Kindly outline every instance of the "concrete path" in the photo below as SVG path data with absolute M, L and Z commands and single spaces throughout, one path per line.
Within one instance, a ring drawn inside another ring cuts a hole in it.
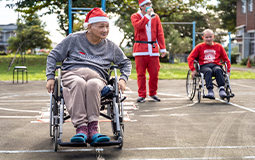
M 48 118 L 46 114 L 49 110 L 49 95 L 46 91 L 45 86 L 46 82 L 38 81 L 33 81 L 26 84 L 12 84 L 12 82 L 0 82 L 0 159 L 7 160 L 17 159 L 22 160 L 34 159 L 43 160 L 54 160 L 59 159 L 64 160 L 105 159 L 109 160 L 120 159 L 167 159 L 174 160 L 187 159 L 191 160 L 218 159 L 255 159 L 255 86 L 255 80 L 231 80 L 232 90 L 236 96 L 228 103 L 219 99 L 216 88 L 216 100 L 202 99 L 200 104 L 195 101 L 191 101 L 187 98 L 185 84 L 185 80 L 160 80 L 158 92 L 161 102 L 153 102 L 147 98 L 145 103 L 136 104 L 137 94 L 137 85 L 135 80 L 130 80 L 127 84 L 128 89 L 125 94 L 127 97 L 125 109 L 127 114 L 126 118 L 124 134 L 124 147 L 120 150 L 113 147 L 94 148 L 90 147 L 84 148 L 59 147 L 57 154 L 53 150 L 53 144 L 49 134 L 49 123 L 40 120 Z M 75 133 L 75 130 L 70 122 L 64 123 L 63 140 L 68 142 Z M 101 121 L 100 124 L 100 132 L 109 135 L 112 139 L 111 127 L 110 123 Z

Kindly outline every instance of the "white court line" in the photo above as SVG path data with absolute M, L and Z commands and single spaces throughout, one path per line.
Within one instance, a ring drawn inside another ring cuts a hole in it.
M 0 118 L 7 119 L 32 119 L 40 117 L 38 116 L 0 116 Z
M 157 93 L 157 95 L 164 95 L 169 96 L 182 97 L 183 99 L 184 96 L 179 95 L 175 94 L 171 94 L 163 93 Z M 185 98 L 186 98 L 186 97 L 185 96 Z
M 12 111 L 19 112 L 30 112 L 37 113 L 41 113 L 41 111 L 37 111 L 25 110 L 19 110 L 15 109 L 3 108 L 0 107 L 0 110 Z
M 231 85 L 236 85 L 249 88 L 255 88 L 253 86 L 243 85 L 244 84 L 231 83 Z
M 50 100 L 51 99 L 43 100 L 36 100 L 32 99 L 34 100 L 0 100 L 0 103 L 9 102 L 49 102 Z
M 229 102 L 216 98 L 215 97 L 216 100 L 229 104 L 242 109 L 255 113 L 255 110 L 253 110 L 249 108 L 244 107 L 233 103 Z
M 156 159 L 152 158 L 154 159 L 146 159 L 148 158 L 144 159 L 128 159 L 131 160 L 205 160 L 214 159 L 212 160 L 219 159 L 217 160 L 222 159 L 238 159 L 236 158 L 241 159 L 254 159 L 255 157 L 255 156 L 247 156 L 243 157 L 203 157 L 187 158 L 170 158 Z M 119 160 L 121 160 L 120 158 Z
M 229 102 L 216 98 L 215 97 L 216 100 L 232 105 L 238 107 L 242 109 L 247 110 L 251 112 L 255 113 L 255 110 L 253 110 L 249 108 L 244 107 L 233 103 Z M 168 95 L 173 96 L 182 97 L 182 96 L 174 94 L 169 94 L 159 93 L 157 94 L 164 95 Z M 243 85 L 250 88 L 252 86 L 249 86 Z M 174 109 L 172 108 L 168 108 L 170 109 L 166 109 L 167 110 Z M 180 108 L 184 108 L 182 107 L 179 107 L 176 109 Z M 190 104 L 193 105 L 197 103 L 192 103 L 194 104 Z M 163 110 L 164 110 L 164 109 L 160 109 Z
M 135 148 L 123 148 L 120 150 L 125 151 L 143 151 L 160 150 L 178 150 L 201 149 L 205 150 L 203 149 L 242 149 L 255 148 L 255 146 L 199 146 L 197 147 L 153 147 Z M 0 154 L 4 154 L 8 153 L 12 154 L 21 153 L 41 153 L 54 152 L 54 150 L 0 150 Z M 90 149 L 70 149 L 58 150 L 58 152 L 82 152 L 99 151 L 108 151 L 115 150 L 119 150 L 121 149 L 109 148 L 92 148 Z
M 195 105 L 197 102 L 193 102 L 195 103 L 185 105 L 183 106 L 177 107 L 165 108 L 150 110 L 143 110 L 140 112 L 145 112 L 158 111 L 162 111 L 171 110 L 184 108 Z

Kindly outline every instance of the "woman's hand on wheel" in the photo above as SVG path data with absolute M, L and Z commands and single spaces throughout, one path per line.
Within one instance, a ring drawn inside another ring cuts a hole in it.
M 54 79 L 50 79 L 47 81 L 46 88 L 50 94 L 52 91 L 52 94 L 54 90 L 54 86 L 55 80 Z
M 120 79 L 118 85 L 118 89 L 122 91 L 122 95 L 123 94 L 126 87 L 126 82 L 122 79 Z

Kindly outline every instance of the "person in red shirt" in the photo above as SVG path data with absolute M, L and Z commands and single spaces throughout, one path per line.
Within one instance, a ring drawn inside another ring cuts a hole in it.
M 146 69 L 148 70 L 149 76 L 149 98 L 151 98 L 155 101 L 160 101 L 157 95 L 158 83 L 158 75 L 160 68 L 159 55 L 159 50 L 158 45 L 162 54 L 161 57 L 164 57 L 166 53 L 166 49 L 163 30 L 159 16 L 153 12 L 152 4 L 150 0 L 139 0 L 139 4 L 140 10 L 136 13 L 132 14 L 131 21 L 135 31 L 134 35 L 135 43 L 133 49 L 133 55 L 135 58 L 137 77 L 138 91 L 139 97 L 136 102 L 145 102 L 145 98 L 147 93 L 146 88 Z
M 194 60 L 197 59 L 200 66 L 200 70 L 204 75 L 206 83 L 206 88 L 208 89 L 208 93 L 205 97 L 211 98 L 215 98 L 214 95 L 213 89 L 212 76 L 215 76 L 217 84 L 218 84 L 219 88 L 219 94 L 221 98 L 223 98 L 227 97 L 227 95 L 224 88 L 225 84 L 221 67 L 220 61 L 222 60 L 227 63 L 228 68 L 227 73 L 228 76 L 230 76 L 230 68 L 231 66 L 230 61 L 227 55 L 225 50 L 222 46 L 222 45 L 213 41 L 214 39 L 214 34 L 212 30 L 208 29 L 207 29 L 203 31 L 203 37 L 204 42 L 197 45 L 190 54 L 187 59 L 189 67 L 192 72 L 192 78 L 195 78 L 194 77 L 197 73 L 194 67 Z

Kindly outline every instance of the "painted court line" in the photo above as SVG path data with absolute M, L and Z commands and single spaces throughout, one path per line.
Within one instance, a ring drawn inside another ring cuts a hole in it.
M 135 148 L 122 148 L 122 151 L 139 151 L 164 150 L 178 150 L 203 149 L 244 149 L 255 148 L 255 146 L 200 146 L 196 147 L 153 147 Z M 54 154 L 54 150 L 0 150 L 0 154 L 5 154 L 10 153 L 8 154 L 26 153 L 46 153 L 53 152 Z M 58 150 L 58 152 L 83 152 L 100 151 L 118 150 L 120 149 L 110 148 L 92 148 L 90 149 L 70 149 Z M 252 156 L 248 156 L 246 157 L 250 157 Z
M 161 93 L 157 93 L 157 95 L 164 95 L 168 96 L 181 97 L 183 98 L 184 96 L 179 95 L 175 94 Z M 186 99 L 186 96 L 185 97 Z
M 228 159 L 238 159 L 236 158 L 241 159 L 254 159 L 255 157 L 255 156 L 247 156 L 243 157 L 203 157 L 187 158 L 172 158 L 156 159 L 146 159 L 148 158 L 144 159 L 128 159 L 131 160 L 208 160 L 213 159 L 213 160 Z
M 241 84 L 233 83 L 231 84 L 236 85 L 249 88 L 255 88 L 252 86 L 245 85 Z
M 25 110 L 19 110 L 15 109 L 3 108 L 0 107 L 0 110 L 12 111 L 19 112 L 28 112 L 37 113 L 41 113 L 41 111 L 37 111 Z
M 38 116 L 0 116 L 0 118 L 7 119 L 31 119 L 38 118 Z
M 159 111 L 173 110 L 184 108 L 195 105 L 197 102 L 193 102 L 195 103 L 184 105 L 185 106 L 175 107 L 165 108 L 150 110 L 144 110 L 140 112 L 146 112 Z
M 215 97 L 216 100 L 229 104 L 242 109 L 255 113 L 255 110 L 252 110 L 252 109 L 241 106 L 240 105 L 229 102 L 216 98 Z
M 16 103 L 23 102 L 46 102 L 50 101 L 50 99 L 44 100 L 36 100 L 32 99 L 34 100 L 0 100 L 0 103 L 9 102 L 13 103 L 18 102 Z

